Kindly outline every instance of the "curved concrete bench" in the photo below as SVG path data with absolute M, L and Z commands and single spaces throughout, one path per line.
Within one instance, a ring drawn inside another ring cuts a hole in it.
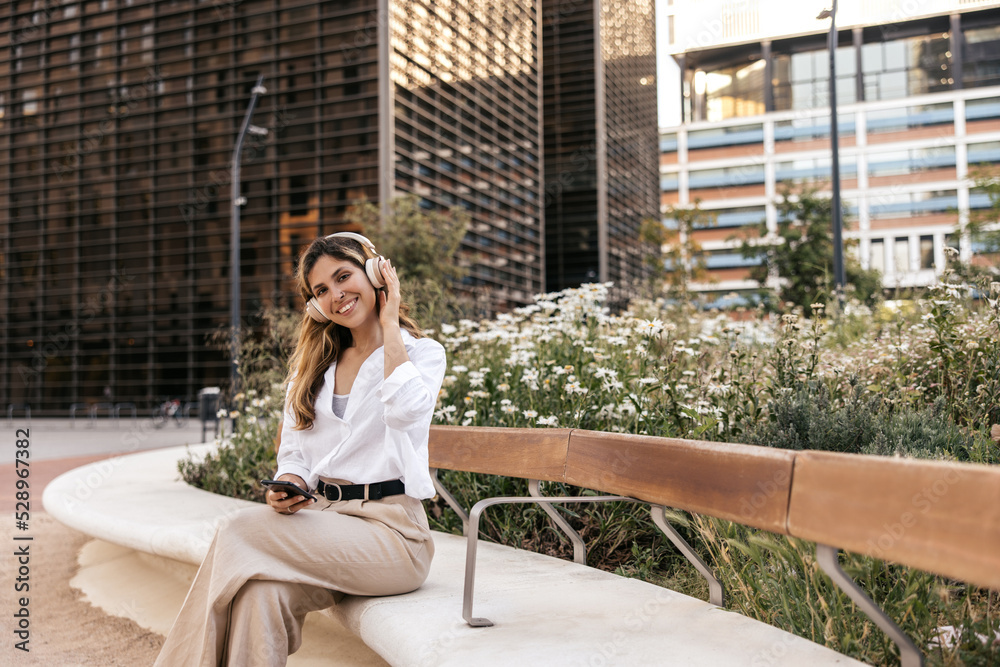
M 480 544 L 476 607 L 497 620 L 493 628 L 470 628 L 462 619 L 463 573 L 467 543 L 463 537 L 436 532 L 434 538 L 437 551 L 428 580 L 418 591 L 402 596 L 375 598 L 349 597 L 328 611 L 392 665 L 508 665 L 530 660 L 550 664 L 598 665 L 621 664 L 775 665 L 782 664 L 841 665 L 863 664 L 805 639 L 679 593 L 570 562 L 496 544 Z M 84 466 L 58 477 L 45 490 L 43 500 L 46 510 L 63 523 L 102 540 L 152 554 L 195 564 L 202 560 L 217 525 L 231 513 L 250 504 L 192 488 L 180 480 L 175 464 L 189 452 L 202 453 L 212 444 L 144 452 Z M 336 651 L 331 651 L 330 664 L 338 664 Z
M 91 536 L 131 549 L 196 565 L 204 558 L 218 525 L 229 515 L 254 503 L 207 492 L 180 481 L 176 463 L 190 454 L 201 457 L 215 446 L 208 444 L 166 448 L 102 460 L 65 473 L 51 482 L 44 491 L 43 502 L 47 512 L 63 523 Z

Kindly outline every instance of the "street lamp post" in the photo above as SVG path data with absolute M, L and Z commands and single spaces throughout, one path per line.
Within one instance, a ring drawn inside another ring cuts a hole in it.
M 831 167 L 832 203 L 833 263 L 835 288 L 839 305 L 843 305 L 844 288 L 846 281 L 844 264 L 842 231 L 843 227 L 840 185 L 839 150 L 839 137 L 836 83 L 836 50 L 838 43 L 836 24 L 837 0 L 832 0 L 832 8 L 821 12 L 816 19 L 829 18 L 831 22 L 828 40 L 829 60 L 829 71 L 830 127 L 832 162 Z
M 240 264 L 241 249 L 240 244 L 240 219 L 241 207 L 246 204 L 246 198 L 241 195 L 241 181 L 240 166 L 243 144 L 247 134 L 262 136 L 267 134 L 267 129 L 252 125 L 251 120 L 259 98 L 266 90 L 263 86 L 264 75 L 260 74 L 252 91 L 252 96 L 246 112 L 245 117 L 232 154 L 231 171 L 231 342 L 231 397 L 236 395 L 238 387 L 239 332 L 241 312 L 240 304 L 241 300 L 240 283 L 241 279 Z

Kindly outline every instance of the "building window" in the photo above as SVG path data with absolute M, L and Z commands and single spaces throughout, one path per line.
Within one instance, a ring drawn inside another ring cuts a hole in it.
M 919 173 L 944 168 L 954 167 L 956 163 L 955 147 L 947 146 L 878 153 L 869 155 L 869 173 L 870 177 L 895 176 Z
M 966 103 L 966 109 L 967 131 L 971 134 L 981 131 L 989 132 L 993 131 L 995 121 L 1000 118 L 1000 98 L 993 98 L 969 100 Z
M 928 36 L 920 36 L 891 41 L 866 44 L 862 46 L 862 67 L 866 101 L 895 99 L 951 89 L 953 83 L 951 69 L 950 38 L 948 33 L 936 33 Z
M 943 104 L 924 105 L 873 111 L 869 111 L 867 115 L 867 129 L 869 135 L 894 132 L 900 132 L 918 128 L 930 127 L 953 123 L 954 117 L 954 109 L 952 103 L 941 103 Z
M 979 187 L 972 187 L 969 191 L 969 205 L 970 211 L 979 211 L 987 209 L 993 209 L 994 203 L 987 189 Z
M 676 192 L 679 186 L 677 173 L 668 173 L 660 175 L 660 189 L 664 192 Z
M 731 187 L 764 183 L 765 179 L 764 165 L 746 165 L 739 167 L 733 167 L 691 171 L 689 178 L 689 187 L 693 189 L 697 188 L 720 187 Z
M 677 134 L 675 133 L 660 134 L 660 153 L 672 153 L 678 150 Z
M 1000 26 L 990 26 L 983 28 L 969 29 L 965 31 L 964 40 L 964 53 L 963 80 L 964 86 L 970 88 L 986 86 L 1000 85 Z
M 872 239 L 870 242 L 870 257 L 869 266 L 871 270 L 877 271 L 881 274 L 885 274 L 885 243 L 883 239 Z
M 733 126 L 691 131 L 688 135 L 688 146 L 689 150 L 738 145 L 755 144 L 761 144 L 764 138 L 763 125 L 759 124 L 749 125 Z
M 920 262 L 920 269 L 933 269 L 935 265 L 934 258 L 934 244 L 932 236 L 921 236 L 919 240 Z
M 727 269 L 757 266 L 765 262 L 765 256 L 759 256 L 747 258 L 743 256 L 740 251 L 723 249 L 704 252 L 703 256 L 706 268 L 711 269 Z
M 872 220 L 883 219 L 893 219 L 918 217 L 935 214 L 951 214 L 956 212 L 958 207 L 957 193 L 953 190 L 947 191 L 932 191 L 894 194 L 888 193 L 871 195 L 870 216 Z
M 721 121 L 736 117 L 759 115 L 765 113 L 764 98 L 764 78 L 765 60 L 755 60 L 751 64 L 710 71 L 698 70 L 693 73 L 693 87 L 695 98 L 695 120 Z
M 774 57 L 773 95 L 776 110 L 793 110 L 829 107 L 829 50 L 823 49 L 814 51 L 791 54 L 779 54 Z M 855 81 L 857 74 L 857 63 L 854 49 L 851 45 L 836 49 L 837 95 L 838 104 L 848 104 L 856 102 Z
M 748 207 L 742 207 L 708 210 L 704 212 L 715 217 L 715 222 L 714 226 L 723 228 L 734 227 L 740 227 L 750 225 L 758 225 L 764 222 L 766 217 L 766 211 L 764 206 L 752 206 Z
M 905 237 L 897 237 L 894 243 L 894 270 L 896 274 L 904 274 L 909 272 L 909 239 Z
M 775 122 L 775 143 L 789 141 L 793 142 L 810 141 L 830 138 L 830 120 L 828 116 L 821 117 L 800 118 Z M 841 139 L 855 134 L 855 121 L 854 114 L 838 115 L 838 133 Z
M 814 158 L 788 161 L 776 163 L 776 181 L 799 184 L 826 182 L 831 181 L 832 158 Z M 857 178 L 856 156 L 841 156 L 839 168 L 841 178 Z

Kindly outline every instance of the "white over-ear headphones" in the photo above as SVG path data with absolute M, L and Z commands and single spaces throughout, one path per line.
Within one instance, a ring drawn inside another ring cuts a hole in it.
M 366 260 L 364 267 L 366 275 L 375 289 L 384 288 L 384 282 L 381 273 L 381 268 L 384 258 L 379 255 L 373 243 L 361 234 L 350 232 L 338 232 L 329 235 L 324 238 L 342 237 L 357 241 L 367 248 L 376 256 Z M 306 313 L 314 320 L 321 323 L 332 321 L 322 309 L 317 299 L 313 297 L 306 304 Z

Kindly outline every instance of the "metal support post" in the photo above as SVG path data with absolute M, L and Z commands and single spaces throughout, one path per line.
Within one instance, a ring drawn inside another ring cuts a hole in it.
M 709 602 L 719 607 L 724 607 L 724 587 L 711 569 L 698 555 L 676 530 L 666 521 L 664 507 L 656 505 L 652 505 L 650 510 L 653 521 L 675 546 L 695 567 L 707 580 L 709 587 Z
M 864 614 L 889 636 L 899 649 L 901 662 L 901 667 L 923 667 L 923 656 L 912 641 L 843 570 L 839 564 L 839 549 L 817 543 L 817 561 L 823 570 L 839 588 L 845 592 Z
M 836 25 L 837 0 L 833 0 L 832 9 L 821 12 L 817 19 L 830 18 L 831 22 L 828 40 L 829 54 L 829 81 L 831 154 L 832 218 L 833 260 L 834 282 L 839 309 L 838 314 L 843 308 L 844 290 L 846 282 L 843 249 L 843 228 L 840 180 L 839 153 L 839 134 L 837 104 L 836 51 L 839 42 Z
M 263 87 L 264 75 L 260 74 L 252 91 L 251 99 L 246 112 L 245 117 L 232 154 L 231 177 L 231 348 L 231 397 L 236 395 L 238 391 L 239 332 L 241 315 L 241 301 L 240 284 L 241 280 L 240 263 L 241 254 L 240 241 L 240 216 L 241 208 L 247 201 L 241 194 L 241 157 L 244 140 L 248 132 L 255 135 L 267 135 L 267 129 L 251 125 L 251 120 L 259 98 L 267 90 Z
M 583 565 L 587 565 L 587 547 L 581 536 L 573 529 L 565 518 L 559 514 L 557 510 L 549 504 L 544 503 L 539 506 L 550 518 L 567 536 L 573 545 L 574 553 L 574 562 Z M 529 495 L 536 498 L 541 498 L 540 488 L 540 480 L 528 480 Z

